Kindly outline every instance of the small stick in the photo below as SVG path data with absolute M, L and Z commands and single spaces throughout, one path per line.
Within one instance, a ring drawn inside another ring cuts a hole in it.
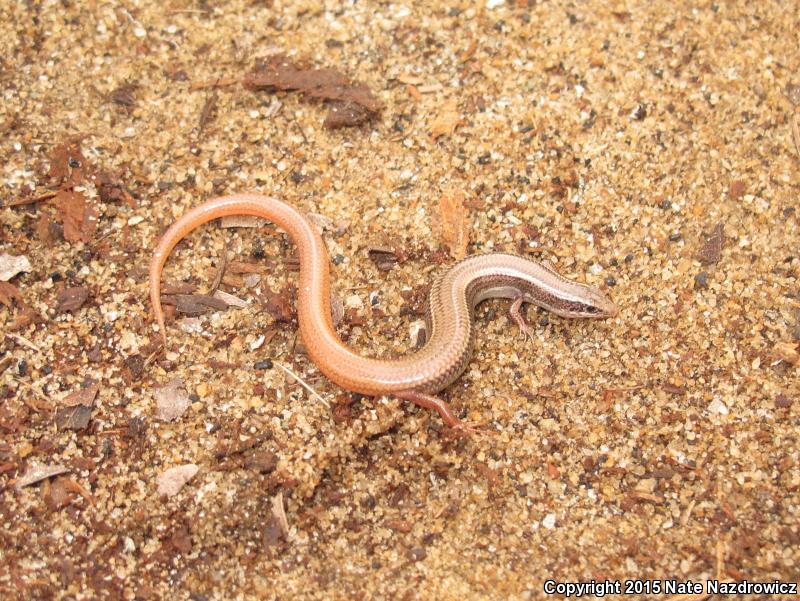
M 272 363 L 277 366 L 293 377 L 299 383 L 310 393 L 320 401 L 325 407 L 330 408 L 329 403 L 324 399 L 315 391 L 302 379 L 296 374 L 287 367 L 277 361 Z
M 219 266 L 213 282 L 208 294 L 209 295 L 214 295 L 221 283 L 228 265 L 228 248 L 227 241 L 223 248 Z
M 7 333 L 6 336 L 13 339 L 20 344 L 38 352 L 42 351 L 31 341 L 17 334 Z

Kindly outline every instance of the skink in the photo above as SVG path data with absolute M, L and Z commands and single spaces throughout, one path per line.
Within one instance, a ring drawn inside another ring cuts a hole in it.
M 520 312 L 523 303 L 532 303 L 566 318 L 599 318 L 615 316 L 618 308 L 597 288 L 566 279 L 548 265 L 511 254 L 497 253 L 470 256 L 455 264 L 432 284 L 426 316 L 427 343 L 419 350 L 406 358 L 387 360 L 364 357 L 354 352 L 341 341 L 333 326 L 330 302 L 329 262 L 324 240 L 303 212 L 280 200 L 256 194 L 235 194 L 210 200 L 183 214 L 162 236 L 155 249 L 149 271 L 150 296 L 164 345 L 167 341 L 160 291 L 162 270 L 174 246 L 197 227 L 216 218 L 235 215 L 249 215 L 265 218 L 285 230 L 298 248 L 300 267 L 297 306 L 300 333 L 310 358 L 329 379 L 347 390 L 371 396 L 390 394 L 436 411 L 450 427 L 472 430 L 472 426 L 459 420 L 446 402 L 434 395 L 458 378 L 471 358 L 475 340 L 473 316 L 475 306 L 486 298 L 512 298 L 510 314 L 524 336 L 530 336 L 531 332 Z

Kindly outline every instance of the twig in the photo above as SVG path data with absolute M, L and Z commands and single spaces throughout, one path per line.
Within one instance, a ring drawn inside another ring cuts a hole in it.
M 36 203 L 42 201 L 47 200 L 56 196 L 59 191 L 49 191 L 35 197 L 29 198 L 22 197 L 14 200 L 11 200 L 2 205 L 4 207 L 11 207 L 30 204 Z
M 329 403 L 324 399 L 315 391 L 302 379 L 296 374 L 287 367 L 282 364 L 278 362 L 273 362 L 273 364 L 279 367 L 285 372 L 290 375 L 302 386 L 310 393 L 320 401 L 325 407 L 330 408 Z
M 221 283 L 228 265 L 228 247 L 226 242 L 223 248 L 219 266 L 211 287 L 207 295 L 213 296 L 219 287 Z
M 216 89 L 212 89 L 212 92 L 208 95 L 201 111 L 198 127 L 197 139 L 200 139 L 204 132 L 205 128 L 212 119 L 217 105 L 218 94 Z
M 281 490 L 272 499 L 272 516 L 276 519 L 284 537 L 288 539 L 289 531 L 289 526 L 283 505 L 283 495 Z
M 6 336 L 13 339 L 20 344 L 40 353 L 42 351 L 34 343 L 27 339 L 17 334 L 7 333 Z
M 237 84 L 242 80 L 239 78 L 216 78 L 212 80 L 196 82 L 190 85 L 189 90 L 194 91 L 209 88 L 214 88 L 225 87 Z

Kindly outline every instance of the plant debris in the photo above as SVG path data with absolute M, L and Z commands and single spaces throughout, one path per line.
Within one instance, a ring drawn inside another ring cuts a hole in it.
M 71 429 L 72 430 L 84 430 L 88 425 L 91 417 L 92 407 L 78 403 L 77 405 L 60 408 L 56 411 L 55 420 L 56 425 L 59 430 Z
M 710 234 L 706 236 L 703 244 L 697 254 L 697 259 L 704 265 L 715 264 L 721 259 L 721 253 L 724 243 L 724 223 L 717 223 Z
M 65 239 L 70 242 L 82 242 L 87 243 L 91 241 L 97 228 L 97 211 L 94 203 L 90 202 L 84 192 L 62 189 L 54 196 L 54 201 L 59 212 L 57 216 L 63 225 L 63 234 Z
M 177 494 L 183 487 L 188 482 L 197 474 L 199 467 L 194 464 L 187 464 L 167 469 L 157 477 L 156 481 L 158 494 L 167 497 L 171 497 Z
M 435 140 L 444 135 L 449 136 L 453 134 L 457 126 L 463 123 L 458 111 L 457 99 L 451 98 L 444 103 L 438 113 L 429 126 L 429 132 L 432 140 Z
M 460 190 L 450 194 L 442 195 L 439 205 L 442 222 L 442 237 L 453 259 L 460 260 L 466 256 L 469 239 L 470 228 L 469 213 L 464 204 L 464 194 Z
M 200 294 L 176 294 L 174 295 L 162 295 L 162 302 L 166 305 L 174 305 L 177 312 L 192 316 L 196 316 L 204 314 L 210 311 L 225 310 L 229 307 L 228 303 L 212 295 Z
M 89 297 L 89 291 L 85 286 L 74 287 L 66 288 L 58 294 L 57 301 L 56 311 L 60 313 L 65 312 L 74 312 L 80 309 Z
M 90 407 L 93 405 L 100 388 L 98 384 L 93 384 L 72 393 L 61 399 L 60 403 L 66 407 L 75 407 L 81 405 L 86 407 Z
M 0 281 L 0 303 L 10 308 L 12 304 L 12 300 L 17 300 L 18 302 L 22 302 L 22 297 L 18 288 L 9 282 Z
M 367 248 L 368 256 L 380 271 L 389 271 L 401 260 L 398 252 L 393 247 L 376 245 L 372 245 Z
M 57 464 L 44 464 L 40 465 L 33 465 L 29 467 L 26 473 L 17 480 L 16 487 L 20 489 L 48 478 L 68 472 L 69 468 L 63 465 Z
M 22 272 L 27 272 L 31 271 L 31 265 L 27 256 L 23 255 L 18 256 L 14 256 L 4 253 L 0 255 L 0 281 L 6 282 Z
M 328 68 L 317 69 L 306 65 L 294 62 L 284 55 L 277 55 L 257 63 L 252 72 L 245 77 L 244 82 L 247 87 L 254 89 L 298 91 L 311 98 L 320 99 L 328 103 L 329 112 L 323 124 L 327 128 L 333 129 L 358 125 L 371 120 L 381 111 L 382 105 L 366 85 L 352 80 L 337 70 Z

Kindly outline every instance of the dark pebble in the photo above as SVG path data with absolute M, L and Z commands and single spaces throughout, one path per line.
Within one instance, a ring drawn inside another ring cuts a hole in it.
M 695 277 L 695 289 L 708 289 L 708 276 L 706 272 L 699 272 Z

